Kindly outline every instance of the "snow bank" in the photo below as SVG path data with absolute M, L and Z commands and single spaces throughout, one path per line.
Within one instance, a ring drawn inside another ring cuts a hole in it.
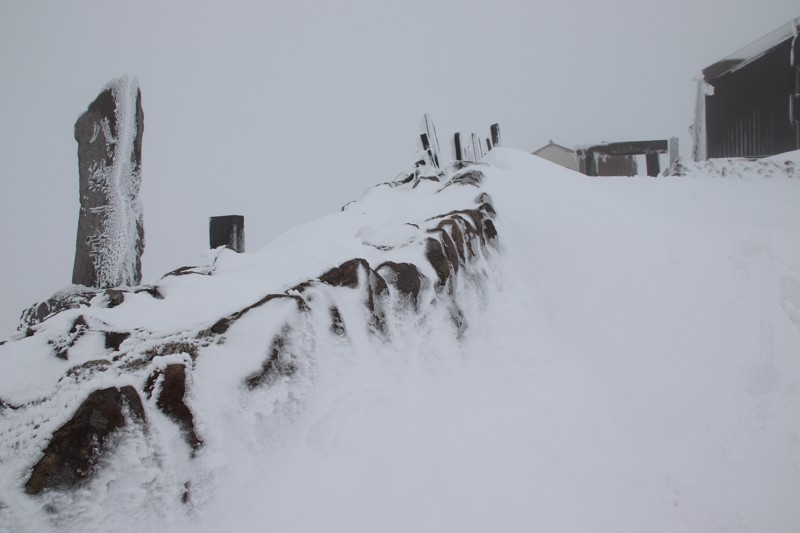
M 33 336 L 0 346 L 0 397 L 9 407 L 0 410 L 0 523 L 20 530 L 333 531 L 796 531 L 800 525 L 800 421 L 800 189 L 795 179 L 770 179 L 741 170 L 744 179 L 726 180 L 711 177 L 589 178 L 527 154 L 496 148 L 476 167 L 451 171 L 447 180 L 477 169 L 484 177 L 444 188 L 445 181 L 419 179 L 374 187 L 342 211 L 292 230 L 254 255 L 215 251 L 206 265 L 164 277 L 155 288 L 160 296 L 128 293 L 117 307 L 91 306 L 59 314 L 36 326 Z M 149 431 L 124 433 L 86 487 L 31 498 L 20 490 L 50 436 L 92 389 L 129 384 L 142 391 Z M 144 392 L 146 378 L 174 363 L 189 368 L 186 396 L 202 446 L 194 452 L 175 423 Z M 467 233 L 483 220 L 493 220 L 499 241 L 484 248 L 475 232 L 472 253 L 446 270 L 437 269 L 426 244 L 431 236 L 459 258 L 454 228 Z M 416 265 L 422 278 L 415 306 L 381 263 Z M 106 332 L 130 333 L 115 346 L 107 347 Z M 331 274 L 331 268 L 355 257 L 365 261 Z M 476 222 L 467 215 L 491 199 Z M 85 331 L 75 327 L 76 316 L 85 316 Z M 66 350 L 67 360 L 54 356 L 54 346 Z

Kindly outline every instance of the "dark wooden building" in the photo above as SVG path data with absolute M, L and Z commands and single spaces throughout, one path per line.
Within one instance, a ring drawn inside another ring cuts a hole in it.
M 734 157 L 757 158 L 800 149 L 800 37 L 800 17 L 705 69 L 699 81 L 697 104 L 693 131 L 695 160 Z

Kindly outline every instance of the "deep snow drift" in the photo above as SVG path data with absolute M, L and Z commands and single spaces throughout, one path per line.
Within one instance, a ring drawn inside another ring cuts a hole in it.
M 102 293 L 87 307 L 62 312 L 0 347 L 0 528 L 25 531 L 566 531 L 798 531 L 800 521 L 800 182 L 780 173 L 766 177 L 747 172 L 735 177 L 589 178 L 520 152 L 495 148 L 482 163 L 441 177 L 375 187 L 342 211 L 290 231 L 256 254 L 210 253 L 208 264 L 158 281 L 155 290 L 125 294 L 123 303 L 112 307 Z M 148 422 L 144 431 L 133 422 L 119 432 L 90 479 L 79 488 L 27 496 L 22 489 L 53 433 L 68 420 L 91 390 L 128 385 L 140 391 Z M 476 208 L 488 199 L 495 210 L 496 241 L 473 234 L 472 248 L 446 273 L 431 263 L 427 239 L 449 213 Z M 193 449 L 184 431 L 146 395 L 147 380 L 177 363 L 188 369 L 186 397 L 201 444 Z M 415 264 L 422 276 L 416 300 L 402 293 L 397 277 L 382 293 L 378 276 L 393 277 L 378 265 Z M 358 270 L 358 289 L 314 280 L 352 258 L 364 258 L 371 268 Z M 276 345 L 281 354 L 269 379 L 255 380 Z M 238 314 L 271 292 L 287 295 Z M 131 334 L 109 347 L 107 332 Z M 484 178 L 452 180 L 477 170 Z M 798 165 L 800 155 L 781 157 Z

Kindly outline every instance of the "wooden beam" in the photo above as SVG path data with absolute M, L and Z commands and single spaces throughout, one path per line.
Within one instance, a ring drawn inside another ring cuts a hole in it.
M 607 143 L 591 146 L 587 150 L 597 153 L 613 156 L 621 156 L 646 154 L 651 152 L 660 153 L 667 153 L 669 149 L 669 145 L 668 140 L 655 140 L 653 141 L 635 141 Z

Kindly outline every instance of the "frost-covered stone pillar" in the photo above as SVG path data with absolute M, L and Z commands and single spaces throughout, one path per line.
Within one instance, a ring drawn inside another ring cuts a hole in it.
M 72 280 L 74 284 L 103 288 L 139 284 L 141 280 L 141 256 L 144 249 L 144 229 L 139 194 L 141 178 L 141 160 L 143 121 L 140 91 L 136 79 L 121 77 L 111 81 L 78 119 L 73 132 L 78 143 L 80 206 L 75 259 Z

